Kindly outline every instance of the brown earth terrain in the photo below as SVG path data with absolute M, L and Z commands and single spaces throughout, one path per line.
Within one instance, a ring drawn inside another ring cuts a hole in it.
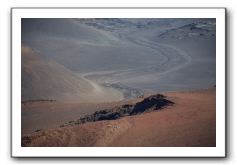
M 215 88 L 210 89 L 190 92 L 175 92 L 163 93 L 166 99 L 175 104 L 170 104 L 156 111 L 153 105 L 153 110 L 145 111 L 134 114 L 133 111 L 136 110 L 136 105 L 141 104 L 148 97 L 142 98 L 125 103 L 120 102 L 101 105 L 94 105 L 86 104 L 84 108 L 85 114 L 95 114 L 92 107 L 97 107 L 95 110 L 110 109 L 109 113 L 111 116 L 111 110 L 114 114 L 114 106 L 120 107 L 127 104 L 133 105 L 133 110 L 126 115 L 122 115 L 113 120 L 88 120 L 88 122 L 76 123 L 77 119 L 77 115 L 73 114 L 73 109 L 78 109 L 80 105 L 75 104 L 72 106 L 68 104 L 70 115 L 66 115 L 65 110 L 60 110 L 57 116 L 56 109 L 51 109 L 55 112 L 48 118 L 46 114 L 51 110 L 47 109 L 45 114 L 40 116 L 40 110 L 36 111 L 31 114 L 25 115 L 23 123 L 27 124 L 27 118 L 33 117 L 39 115 L 38 121 L 43 124 L 43 115 L 44 117 L 53 121 L 45 119 L 45 125 L 42 129 L 32 133 L 30 133 L 33 129 L 38 128 L 39 124 L 34 124 L 34 119 L 32 118 L 30 122 L 33 126 L 27 131 L 23 131 L 22 142 L 22 146 L 35 146 L 46 147 L 50 146 L 61 147 L 105 146 L 109 146 L 113 147 L 118 146 L 130 147 L 134 146 L 147 147 L 216 147 L 216 99 Z M 39 110 L 40 108 L 44 109 L 51 106 L 54 107 L 60 107 L 57 102 L 41 103 L 24 103 L 23 112 L 30 111 L 32 110 L 28 107 L 36 106 Z M 56 127 L 57 120 L 61 119 L 65 119 L 61 123 L 65 123 L 66 120 L 71 124 Z M 65 103 L 61 103 L 61 109 L 65 108 Z M 86 112 L 86 105 L 90 110 Z M 116 112 L 121 112 L 117 110 L 122 108 L 116 108 Z M 78 117 L 83 114 L 78 112 Z M 62 117 L 65 112 L 66 117 Z M 69 122 L 69 118 L 73 120 Z M 22 130 L 26 130 L 23 126 Z

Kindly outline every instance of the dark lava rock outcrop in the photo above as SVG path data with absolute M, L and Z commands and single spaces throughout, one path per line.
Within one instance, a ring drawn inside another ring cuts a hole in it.
M 166 106 L 174 104 L 174 103 L 166 99 L 166 97 L 160 94 L 156 94 L 158 95 L 153 95 L 146 98 L 140 102 L 137 103 L 133 105 L 127 104 L 117 107 L 110 109 L 106 109 L 94 112 L 93 114 L 87 115 L 86 115 L 75 121 L 71 121 L 67 124 L 59 126 L 62 127 L 69 125 L 80 124 L 82 124 L 88 122 L 92 122 L 104 120 L 115 120 L 125 116 L 129 116 L 136 115 L 153 111 L 160 110 Z

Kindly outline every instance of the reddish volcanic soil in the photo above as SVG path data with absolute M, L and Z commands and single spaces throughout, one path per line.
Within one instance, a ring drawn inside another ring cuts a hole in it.
M 116 120 L 109 120 L 93 122 L 77 125 L 49 129 L 29 134 L 21 139 L 23 146 L 122 146 L 126 147 L 133 146 L 138 146 L 143 147 L 147 146 L 176 147 L 201 147 L 203 146 L 208 147 L 216 145 L 216 106 L 215 88 L 207 90 L 203 90 L 192 92 L 176 92 L 164 93 L 167 98 L 175 103 L 173 106 L 168 106 L 161 110 L 134 116 L 129 116 Z

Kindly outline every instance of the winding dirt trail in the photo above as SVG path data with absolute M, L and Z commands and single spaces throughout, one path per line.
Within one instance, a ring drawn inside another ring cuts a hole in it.
M 140 77 L 141 76 L 147 75 L 156 74 L 156 76 L 163 75 L 171 72 L 176 71 L 188 65 L 191 61 L 192 60 L 190 56 L 184 51 L 176 47 L 169 45 L 146 40 L 136 40 L 128 39 L 127 38 L 128 42 L 132 42 L 134 44 L 151 49 L 155 51 L 156 51 L 158 56 L 163 56 L 165 59 L 161 64 L 157 65 L 141 66 L 137 68 L 133 68 L 124 70 L 120 70 L 106 71 L 92 72 L 84 74 L 84 77 L 90 79 L 94 79 L 101 84 L 118 83 L 124 80 L 126 81 L 127 80 Z

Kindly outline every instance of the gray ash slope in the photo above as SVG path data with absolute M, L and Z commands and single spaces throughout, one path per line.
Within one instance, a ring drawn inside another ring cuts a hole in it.
M 72 72 L 61 65 L 45 59 L 39 56 L 39 54 L 31 49 L 25 45 L 22 45 L 22 49 L 21 53 L 22 59 L 22 66 L 21 70 L 22 74 L 21 82 L 22 86 L 22 101 L 29 100 L 52 99 L 56 99 L 63 98 L 66 94 L 74 96 L 79 94 L 77 93 L 84 94 L 87 92 L 91 92 L 92 88 L 90 84 L 85 80 L 77 76 Z
M 56 100 L 73 100 L 83 102 L 91 102 L 92 99 L 94 102 L 109 101 L 116 101 L 123 98 L 122 94 L 112 89 L 106 89 L 95 84 L 86 79 L 75 74 L 75 73 L 61 65 L 51 60 L 48 60 L 40 56 L 39 52 L 36 52 L 27 46 L 22 44 L 21 50 L 22 64 L 21 71 L 22 75 L 21 80 L 21 91 L 22 89 L 21 96 L 22 102 L 23 104 L 28 101 L 40 101 L 49 100 L 47 101 Z
M 78 75 L 109 88 L 116 88 L 131 96 L 138 95 L 143 91 L 175 91 L 196 89 L 207 88 L 215 85 L 215 27 L 215 19 L 22 19 L 22 42 L 28 45 L 33 49 L 39 51 L 44 58 L 52 60 Z

